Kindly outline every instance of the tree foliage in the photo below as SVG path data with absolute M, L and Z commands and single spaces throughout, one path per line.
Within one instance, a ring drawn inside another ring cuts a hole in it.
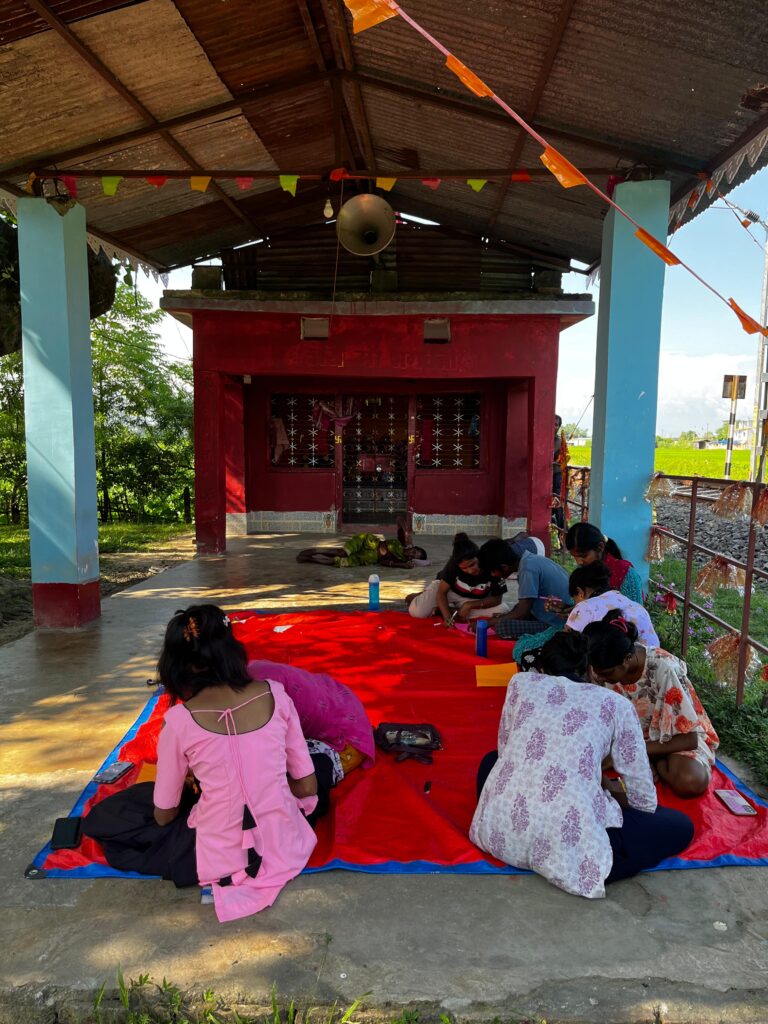
M 112 310 L 92 322 L 93 388 L 97 481 L 100 518 L 106 523 L 114 519 L 174 519 L 182 517 L 193 481 L 191 365 L 168 360 L 159 343 L 157 329 L 164 315 L 126 285 L 119 285 Z M 25 499 L 26 476 L 23 422 L 23 390 L 20 354 L 13 354 L 0 360 L 0 501 L 8 518 L 13 519 L 13 495 L 20 492 Z

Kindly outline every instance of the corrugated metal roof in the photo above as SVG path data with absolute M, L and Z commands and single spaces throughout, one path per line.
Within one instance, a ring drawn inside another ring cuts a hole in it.
M 398 18 L 356 36 L 339 33 L 339 0 L 150 0 L 133 4 L 96 0 L 51 0 L 51 6 L 153 115 L 161 120 L 224 103 L 232 106 L 172 131 L 194 159 L 206 167 L 326 172 L 341 158 L 359 163 L 369 141 L 352 79 L 342 79 L 342 133 L 334 138 L 333 84 L 315 77 L 337 68 L 366 75 L 360 91 L 378 171 L 507 169 L 519 130 L 490 103 L 474 99 L 444 66 L 444 60 Z M 690 0 L 575 0 L 533 120 L 575 164 L 603 171 L 641 161 L 671 180 L 673 195 L 695 185 L 697 173 L 767 116 L 740 107 L 742 93 L 768 77 L 768 21 L 763 0 L 724 0 L 703 12 Z M 147 122 L 54 32 L 46 31 L 21 0 L 8 0 L 0 11 L 0 37 L 16 40 L 0 49 L 0 81 L 4 104 L 3 165 L 39 164 L 65 150 L 103 140 L 103 149 L 73 165 L 99 167 L 183 167 L 183 162 L 158 135 L 143 134 L 135 142 L 109 144 L 109 137 L 138 129 Z M 252 238 L 255 230 L 270 232 L 317 222 L 328 188 L 300 181 L 296 200 L 280 191 L 273 179 L 241 194 L 233 182 L 219 183 L 247 217 L 245 224 L 214 192 L 192 193 L 184 183 L 169 183 L 160 193 L 141 182 L 123 182 L 115 199 L 104 199 L 96 182 L 80 189 L 91 223 L 160 262 L 177 263 Z M 436 193 L 415 182 L 398 181 L 390 200 L 404 209 L 483 236 L 490 232 L 514 245 L 589 262 L 599 257 L 603 204 L 585 189 L 564 190 L 548 177 L 509 186 L 499 208 L 500 184 L 492 183 L 476 194 L 462 182 L 446 181 Z M 521 113 L 528 109 L 557 25 L 562 0 L 409 0 L 409 11 Z M 526 141 L 518 165 L 539 168 L 539 145 Z M 745 162 L 734 181 L 744 180 L 754 169 Z M 274 90 L 255 98 L 246 92 L 271 85 Z M 753 167 L 768 163 L 767 149 Z M 419 97 L 430 92 L 439 104 Z

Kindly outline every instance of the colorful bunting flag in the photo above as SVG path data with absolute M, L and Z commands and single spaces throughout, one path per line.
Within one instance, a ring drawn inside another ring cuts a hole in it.
M 144 180 L 149 184 L 157 188 L 161 188 L 165 185 L 168 180 L 166 176 L 149 176 Z
M 532 180 L 531 176 L 529 172 L 524 170 L 522 171 L 515 171 L 511 173 L 510 178 L 510 182 L 531 182 Z
M 638 228 L 635 232 L 635 236 L 669 266 L 679 265 L 680 261 L 675 254 L 651 234 L 642 228 Z
M 473 93 L 479 97 L 493 97 L 493 90 L 488 86 L 473 72 L 453 55 L 449 54 L 446 59 L 445 66 L 458 77 L 461 82 Z
M 113 197 L 116 195 L 119 184 L 123 180 L 122 176 L 102 176 L 101 181 L 103 194 L 106 196 Z
M 30 172 L 28 176 L 27 181 L 24 187 L 24 191 L 29 194 L 33 194 L 33 182 L 36 180 L 37 176 L 35 172 Z
M 236 183 L 238 188 L 244 191 L 250 189 L 254 181 L 254 177 L 236 177 Z
M 208 188 L 211 181 L 211 176 L 190 176 L 190 186 L 193 191 L 205 192 Z
M 391 191 L 395 184 L 396 184 L 397 178 L 391 177 L 376 177 L 376 186 L 388 192 Z
M 282 189 L 295 197 L 296 193 L 297 185 L 299 179 L 299 175 L 279 175 L 279 182 Z
M 353 21 L 353 32 L 357 34 L 396 16 L 397 12 L 392 9 L 385 0 L 343 0 L 346 6 L 352 15 Z
M 466 182 L 476 193 L 479 193 L 484 187 L 487 183 L 487 179 L 467 179 Z
M 70 195 L 74 198 L 78 196 L 78 181 L 75 176 L 62 174 L 60 178 Z
M 555 177 L 564 188 L 569 188 L 585 184 L 587 180 L 583 173 L 554 148 L 547 146 L 539 159 Z
M 768 338 L 768 328 L 762 326 L 755 320 L 739 307 L 733 298 L 728 298 L 728 304 L 735 313 L 741 323 L 741 325 L 745 332 L 751 335 L 759 333 Z
M 421 180 L 422 185 L 424 185 L 433 190 L 438 189 L 441 183 L 441 178 L 426 178 Z
M 332 169 L 329 176 L 331 181 L 337 182 L 349 177 L 348 171 L 343 167 Z
M 691 194 L 688 199 L 687 204 L 688 208 L 694 209 L 696 205 L 699 198 L 699 192 L 695 190 Z

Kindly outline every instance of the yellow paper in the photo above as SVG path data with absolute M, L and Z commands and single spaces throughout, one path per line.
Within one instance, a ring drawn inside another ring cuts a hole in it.
M 493 94 L 493 90 L 465 65 L 451 54 L 446 59 L 446 67 L 455 74 L 464 85 L 472 92 L 479 97 L 491 97 Z
M 547 147 L 541 155 L 540 160 L 555 177 L 564 188 L 569 188 L 580 185 L 586 184 L 587 179 L 579 170 L 558 151 L 552 147 Z
M 395 184 L 396 184 L 397 178 L 391 177 L 376 177 L 376 186 L 386 191 L 391 191 Z
M 680 262 L 676 255 L 651 234 L 642 228 L 638 228 L 634 235 L 669 266 L 679 265 Z
M 211 178 L 210 176 L 192 176 L 190 179 L 190 186 L 193 191 L 205 192 L 210 184 Z
M 136 783 L 149 782 L 154 782 L 156 778 L 157 770 L 156 764 L 142 763 L 139 773 L 136 779 Z
M 476 674 L 476 683 L 477 687 L 506 687 L 512 677 L 517 673 L 518 668 L 515 662 L 500 664 L 487 664 L 475 666 Z
M 343 0 L 352 15 L 353 21 L 353 32 L 356 34 L 381 23 L 395 16 L 397 12 L 391 9 L 385 0 Z
M 299 175 L 279 175 L 279 182 L 282 189 L 295 197 L 296 193 L 297 183 L 299 179 Z
M 476 192 L 480 192 L 487 183 L 487 179 L 467 179 L 467 184 Z

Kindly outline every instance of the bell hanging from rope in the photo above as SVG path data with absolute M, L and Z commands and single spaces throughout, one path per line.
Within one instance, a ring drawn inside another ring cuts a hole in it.
M 341 245 L 349 252 L 362 256 L 371 256 L 383 250 L 392 240 L 395 234 L 396 222 L 395 212 L 383 198 L 372 194 L 360 194 L 347 201 L 339 211 L 336 223 L 337 236 Z

